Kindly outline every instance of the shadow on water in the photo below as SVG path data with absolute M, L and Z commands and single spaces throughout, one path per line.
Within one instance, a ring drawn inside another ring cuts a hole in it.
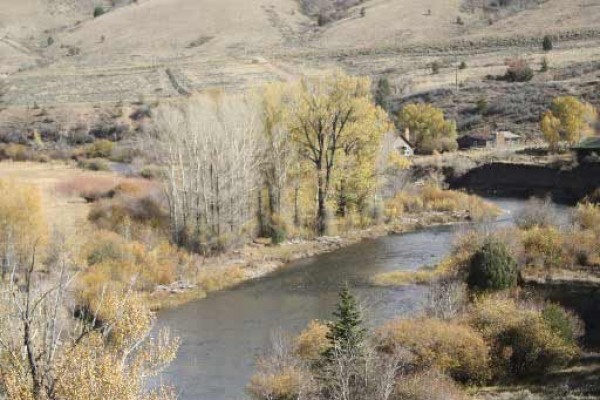
M 182 340 L 182 346 L 176 360 L 163 375 L 164 380 L 175 385 L 180 391 L 182 400 L 228 400 L 244 398 L 244 388 L 253 372 L 255 359 L 265 350 L 271 332 L 277 329 L 298 333 L 312 319 L 329 319 L 336 303 L 338 290 L 344 282 L 348 283 L 367 311 L 369 323 L 375 325 L 399 315 L 417 312 L 422 306 L 428 289 L 419 285 L 399 288 L 380 288 L 369 285 L 370 278 L 378 273 L 396 270 L 413 270 L 421 266 L 436 264 L 450 253 L 456 231 L 464 230 L 465 226 L 443 226 L 400 235 L 393 235 L 362 242 L 337 251 L 298 261 L 270 276 L 243 284 L 227 291 L 211 294 L 208 298 L 159 313 L 159 323 L 170 327 Z M 523 200 L 492 200 L 507 212 L 495 223 L 494 228 L 512 224 L 512 215 L 524 205 Z

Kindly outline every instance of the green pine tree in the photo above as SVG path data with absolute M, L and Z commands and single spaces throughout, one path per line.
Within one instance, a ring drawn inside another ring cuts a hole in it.
M 389 81 L 387 77 L 381 77 L 377 83 L 377 87 L 375 91 L 375 101 L 377 105 L 387 110 L 389 105 L 389 98 L 391 95 L 391 87 Z
M 355 297 L 351 293 L 346 283 L 339 294 L 339 302 L 336 310 L 333 314 L 337 319 L 329 324 L 329 332 L 326 336 L 330 343 L 330 347 L 326 350 L 325 355 L 328 359 L 332 357 L 335 350 L 345 352 L 349 352 L 358 350 L 362 347 L 366 334 L 366 330 L 363 325 L 362 315 Z

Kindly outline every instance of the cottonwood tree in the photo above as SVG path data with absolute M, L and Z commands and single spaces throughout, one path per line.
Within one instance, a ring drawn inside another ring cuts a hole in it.
M 169 206 L 172 238 L 175 242 L 199 250 L 224 246 L 227 238 L 235 238 L 254 216 L 252 212 L 259 175 L 259 158 L 261 126 L 260 114 L 256 102 L 245 96 L 228 96 L 221 93 L 199 96 L 183 104 L 163 106 L 158 110 L 155 127 L 147 142 L 158 163 L 164 167 L 166 194 Z
M 593 131 L 593 125 L 598 113 L 590 103 L 583 102 L 572 96 L 561 96 L 554 99 L 549 110 L 545 112 L 540 122 L 540 128 L 552 151 L 557 149 L 560 142 L 565 142 L 572 145 L 578 142 L 584 137 L 589 136 Z
M 456 125 L 455 121 L 449 121 L 445 119 L 443 111 L 429 104 L 416 103 L 412 103 L 403 107 L 399 115 L 399 123 L 402 128 L 410 130 L 410 140 L 414 142 L 416 146 L 416 150 L 421 153 L 431 153 L 434 151 L 442 151 L 455 150 L 457 146 L 456 141 Z
M 377 146 L 385 132 L 389 130 L 389 122 L 385 112 L 373 104 L 370 92 L 371 85 L 369 79 L 352 77 L 339 72 L 328 76 L 306 79 L 296 86 L 295 98 L 290 117 L 290 131 L 298 150 L 299 156 L 311 164 L 316 183 L 317 201 L 316 232 L 323 236 L 327 231 L 327 202 L 331 193 L 332 181 L 340 166 L 339 162 L 343 152 L 346 157 L 354 157 L 367 147 Z M 344 177 L 344 171 L 340 171 L 339 177 Z
M 262 126 L 263 130 L 262 143 L 260 150 L 260 161 L 262 176 L 267 189 L 270 224 L 270 231 L 277 224 L 282 211 L 282 200 L 287 183 L 290 176 L 292 163 L 297 162 L 297 157 L 290 139 L 290 135 L 288 127 L 289 112 L 290 92 L 290 88 L 284 84 L 277 83 L 266 86 L 261 94 L 262 112 Z M 268 233 L 273 235 L 273 231 Z

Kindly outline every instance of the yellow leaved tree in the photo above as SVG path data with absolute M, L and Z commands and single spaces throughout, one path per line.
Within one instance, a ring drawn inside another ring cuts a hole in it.
M 373 169 L 367 167 L 366 176 L 356 164 L 365 165 L 374 164 L 374 155 L 379 147 L 383 135 L 392 128 L 386 113 L 374 104 L 371 95 L 371 83 L 368 78 L 352 77 L 339 71 L 325 76 L 306 79 L 296 85 L 291 106 L 289 128 L 300 158 L 310 163 L 316 184 L 317 204 L 316 233 L 320 235 L 327 233 L 327 202 L 331 194 L 333 185 L 338 183 L 340 191 L 344 192 L 350 186 L 349 181 L 354 180 L 365 181 L 360 186 L 372 184 L 368 171 Z
M 455 121 L 446 120 L 442 110 L 426 103 L 412 103 L 404 106 L 399 115 L 399 124 L 404 128 L 409 130 L 410 139 L 415 145 L 417 153 L 430 154 L 436 151 L 449 151 L 456 150 L 457 146 L 456 139 L 457 134 Z
M 594 121 L 596 120 L 597 112 L 593 106 L 572 96 L 561 96 L 555 98 L 552 102 L 550 109 L 544 113 L 540 123 L 540 128 L 551 149 L 556 150 L 560 142 L 565 142 L 571 145 L 577 143 L 583 138 L 592 134 Z

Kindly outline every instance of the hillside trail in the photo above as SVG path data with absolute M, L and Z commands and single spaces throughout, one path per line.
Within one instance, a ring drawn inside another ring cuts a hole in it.
M 255 58 L 255 59 L 269 70 L 279 77 L 282 81 L 287 82 L 292 82 L 296 81 L 301 78 L 301 75 L 292 73 L 287 69 L 263 57 L 260 56 Z

